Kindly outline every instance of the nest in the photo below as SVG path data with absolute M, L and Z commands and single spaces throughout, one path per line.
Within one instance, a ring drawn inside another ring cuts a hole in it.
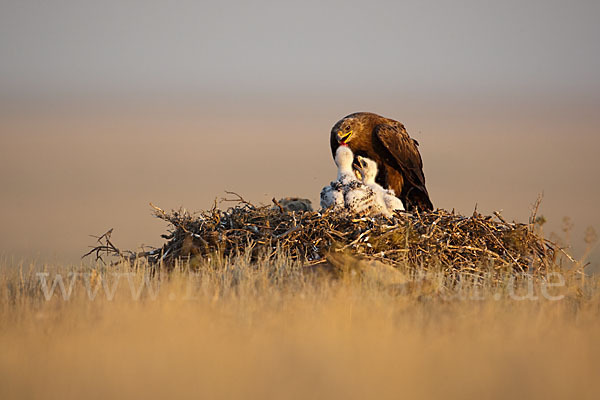
M 100 245 L 93 248 L 88 254 L 95 253 L 97 258 L 106 253 L 130 259 L 142 258 L 152 265 L 172 266 L 181 261 L 197 264 L 207 257 L 234 257 L 244 253 L 253 259 L 260 257 L 271 259 L 283 254 L 306 265 L 323 263 L 331 252 L 346 252 L 396 265 L 427 269 L 433 266 L 439 266 L 448 271 L 481 270 L 482 266 L 496 270 L 507 270 L 533 273 L 547 270 L 556 263 L 557 254 L 561 249 L 535 232 L 535 214 L 528 224 L 507 222 L 497 211 L 492 217 L 475 212 L 470 217 L 441 209 L 425 213 L 396 213 L 393 217 L 352 215 L 347 212 L 331 211 L 290 211 L 273 199 L 275 206 L 256 206 L 239 197 L 235 205 L 224 210 L 217 208 L 194 214 L 182 210 L 167 212 L 152 205 L 155 216 L 171 224 L 168 233 L 161 236 L 168 241 L 161 247 L 143 253 L 122 252 L 111 243 L 109 233 L 99 237 Z

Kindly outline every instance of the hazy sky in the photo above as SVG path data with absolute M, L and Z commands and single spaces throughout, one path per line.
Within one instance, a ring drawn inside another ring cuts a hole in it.
M 3 96 L 45 93 L 145 93 L 272 92 L 364 90 L 465 92 L 524 91 L 595 93 L 600 89 L 600 53 L 598 43 L 600 36 L 600 0 L 561 1 L 552 0 L 488 1 L 293 1 L 197 1 L 115 0 L 93 1 L 71 0 L 5 0 L 0 3 L 0 91 Z

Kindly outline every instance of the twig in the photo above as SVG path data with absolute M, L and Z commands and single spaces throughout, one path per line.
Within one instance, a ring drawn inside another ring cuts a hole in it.
M 531 228 L 532 230 L 535 223 L 538 211 L 543 198 L 543 192 L 539 194 L 535 202 L 532 207 L 532 213 L 529 219 L 530 230 Z
M 281 205 L 275 198 L 274 196 L 272 199 L 272 201 L 279 209 L 281 213 L 284 213 L 285 211 L 283 207 Z
M 237 199 L 232 199 L 222 198 L 221 201 L 228 202 L 236 202 L 245 204 L 249 206 L 254 209 L 255 207 L 253 204 L 245 200 L 242 196 L 235 192 L 229 191 L 225 191 L 226 194 L 237 196 Z

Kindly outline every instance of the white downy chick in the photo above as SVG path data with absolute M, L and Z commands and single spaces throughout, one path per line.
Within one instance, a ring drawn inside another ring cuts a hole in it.
M 352 166 L 354 159 L 354 155 L 350 148 L 345 145 L 340 145 L 336 151 L 336 155 L 335 159 L 338 166 L 338 182 L 342 185 L 342 189 L 344 193 L 345 207 L 353 212 L 360 213 L 370 213 L 375 205 L 375 195 L 371 189 L 358 180 Z
M 359 182 L 353 170 L 352 165 L 354 159 L 354 155 L 351 149 L 346 145 L 340 145 L 336 151 L 335 162 L 338 167 L 338 172 L 337 181 L 344 185 L 350 184 L 352 182 Z
M 337 180 L 330 183 L 330 185 L 323 188 L 320 195 L 320 204 L 323 209 L 332 207 L 333 209 L 337 209 L 345 207 L 345 194 L 344 185 L 348 185 L 352 182 L 357 180 L 352 170 L 353 152 L 346 146 L 340 146 L 337 150 L 334 160 L 338 168 Z
M 338 170 L 337 180 L 324 188 L 321 192 L 321 208 L 327 208 L 331 207 L 334 209 L 345 208 L 357 213 L 363 213 L 369 211 L 372 207 L 375 196 L 373 191 L 356 178 L 355 172 L 352 167 L 354 155 L 348 146 L 340 146 L 336 151 L 335 160 Z
M 383 213 L 387 216 L 392 216 L 394 210 L 399 210 L 403 211 L 404 207 L 400 199 L 396 197 L 394 191 L 389 189 L 385 189 L 375 181 L 378 170 L 377 162 L 367 158 L 358 156 L 359 168 L 364 184 L 372 189 L 376 194 L 378 206 L 384 209 Z

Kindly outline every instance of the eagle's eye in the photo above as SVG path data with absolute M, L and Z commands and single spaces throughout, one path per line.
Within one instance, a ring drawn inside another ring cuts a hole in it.
M 346 132 L 350 130 L 350 126 L 346 126 L 345 129 Z

